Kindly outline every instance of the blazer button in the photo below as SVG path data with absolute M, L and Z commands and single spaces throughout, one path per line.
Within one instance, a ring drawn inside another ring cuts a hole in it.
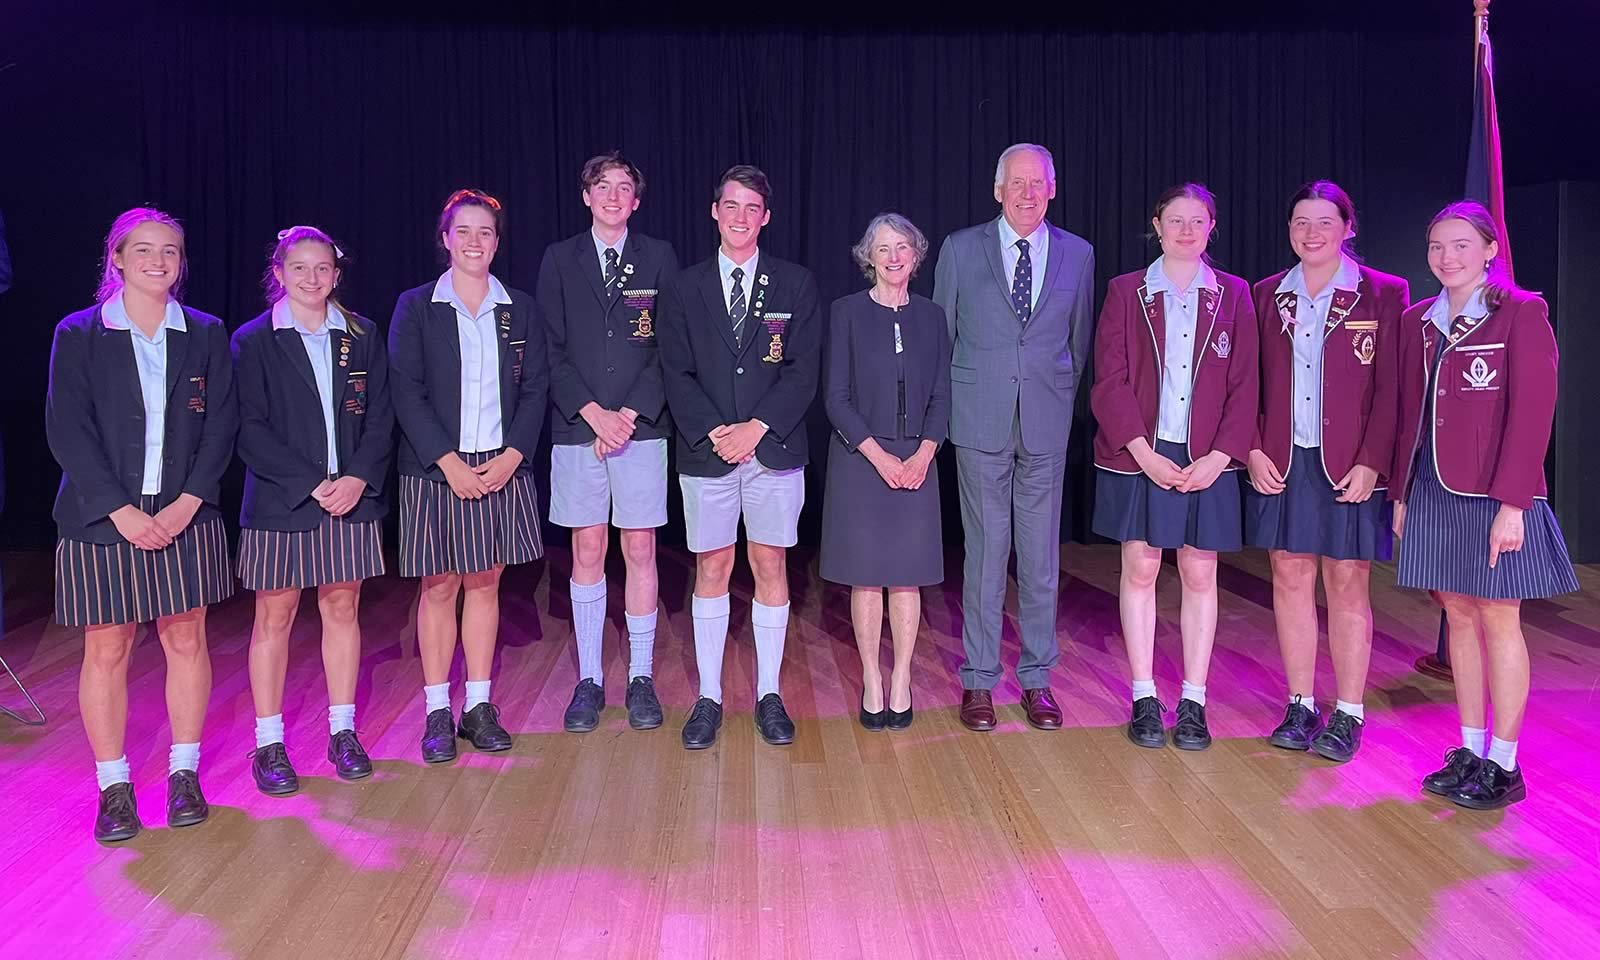
M 608 330 L 607 333 L 608 338 L 613 338 L 614 336 L 614 331 Z
M 745 372 L 743 367 L 741 366 L 736 369 L 736 374 L 741 375 Z
M 1444 426 L 1445 422 L 1444 418 L 1439 418 L 1435 421 L 1437 426 Z
M 1439 389 L 1437 392 L 1437 396 L 1445 396 L 1447 391 L 1443 389 Z
M 1018 383 L 1018 379 L 1015 375 L 1010 378 L 1010 382 L 1014 383 Z
M 1331 426 L 1331 419 L 1327 418 L 1324 418 L 1323 423 L 1324 426 Z

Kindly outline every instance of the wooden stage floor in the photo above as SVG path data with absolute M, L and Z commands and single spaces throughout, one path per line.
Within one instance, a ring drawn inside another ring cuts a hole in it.
M 1418 792 L 1417 781 L 1459 737 L 1450 687 L 1412 672 L 1413 657 L 1432 646 L 1438 615 L 1425 595 L 1394 590 L 1391 567 L 1373 571 L 1377 628 L 1364 748 L 1343 768 L 1265 744 L 1283 701 L 1265 558 L 1258 550 L 1228 560 L 1208 711 L 1217 744 L 1202 754 L 1137 749 L 1123 738 L 1128 681 L 1118 628 L 1115 548 L 1065 546 L 1058 619 L 1063 655 L 1053 681 L 1068 727 L 1052 734 L 1025 727 L 1013 678 L 997 689 L 1002 727 L 984 736 L 959 727 L 959 551 L 948 554 L 946 586 L 927 590 L 915 682 L 916 725 L 904 733 L 867 733 L 856 724 L 860 671 L 848 624 L 848 592 L 816 579 L 813 555 L 793 558 L 794 614 L 782 684 L 799 733 L 788 749 L 760 744 L 750 720 L 755 658 L 748 629 L 749 580 L 735 586 L 734 632 L 724 677 L 728 714 L 717 748 L 689 754 L 677 737 L 691 699 L 690 558 L 662 551 L 664 611 L 655 666 L 668 723 L 654 732 L 629 731 L 620 705 L 626 660 L 616 641 L 622 590 L 614 587 L 607 633 L 608 707 L 598 732 L 563 734 L 559 720 L 575 680 L 563 553 L 507 576 L 495 692 L 516 749 L 425 769 L 416 750 L 423 714 L 413 623 L 416 582 L 383 577 L 367 587 L 358 725 L 378 772 L 357 785 L 337 781 L 323 758 L 326 727 L 315 605 L 307 602 L 296 627 L 285 713 L 303 792 L 278 800 L 257 794 L 247 770 L 254 722 L 245 663 L 252 604 L 246 593 L 213 611 L 210 632 L 216 679 L 200 772 L 214 811 L 210 823 L 178 832 L 163 827 L 166 750 L 162 658 L 153 636 L 140 641 L 131 675 L 130 760 L 147 831 L 129 844 L 102 848 L 89 835 L 96 791 L 75 697 L 81 647 L 73 631 L 51 625 L 48 557 L 8 556 L 4 653 L 51 715 L 42 731 L 0 719 L 0 778 L 14 816 L 0 843 L 0 957 L 500 958 L 699 957 L 1464 957 L 1593 956 L 1600 939 L 1600 766 L 1590 739 L 1600 675 L 1600 568 L 1581 568 L 1582 595 L 1526 605 L 1534 688 L 1521 752 L 1532 796 L 1506 812 L 1472 814 Z M 1177 573 L 1169 564 L 1159 589 L 1158 688 L 1170 706 L 1179 680 Z M 1332 678 L 1325 655 L 1319 665 L 1319 698 L 1331 702 Z M 1014 624 L 1007 622 L 1006 663 L 1015 663 Z

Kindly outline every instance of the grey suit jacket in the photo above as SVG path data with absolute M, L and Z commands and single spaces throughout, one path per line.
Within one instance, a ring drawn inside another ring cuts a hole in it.
M 934 300 L 944 309 L 953 340 L 950 442 L 987 453 L 1009 448 L 1014 411 L 1020 411 L 1022 438 L 1028 452 L 1042 454 L 1066 451 L 1077 385 L 1083 378 L 1092 347 L 1093 249 L 1084 239 L 1052 225 L 1042 288 L 1030 319 L 1024 324 L 1010 306 L 1011 279 L 1002 262 L 997 219 L 951 233 L 942 244 L 936 267 Z

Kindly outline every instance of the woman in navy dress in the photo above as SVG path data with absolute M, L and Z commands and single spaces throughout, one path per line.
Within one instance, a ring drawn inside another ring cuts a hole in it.
M 1132 714 L 1127 733 L 1137 745 L 1154 748 L 1165 745 L 1164 711 L 1154 684 L 1155 589 L 1164 549 L 1176 549 L 1182 589 L 1183 684 L 1172 741 L 1181 749 L 1202 750 L 1212 742 L 1205 716 L 1206 683 L 1217 618 L 1216 553 L 1241 548 L 1240 490 L 1236 470 L 1247 456 L 1255 429 L 1259 378 L 1256 331 L 1247 282 L 1211 268 L 1205 252 L 1216 223 L 1216 198 L 1202 185 L 1191 183 L 1169 189 L 1157 201 L 1152 222 L 1163 252 L 1146 270 L 1115 277 L 1110 283 L 1096 334 L 1091 408 L 1100 428 L 1093 444 L 1097 470 L 1093 531 L 1122 543 L 1119 604 L 1132 677 Z
M 498 632 L 500 578 L 505 566 L 533 561 L 543 555 L 531 461 L 546 415 L 548 373 L 543 324 L 531 296 L 505 286 L 490 271 L 502 230 L 500 201 L 476 190 L 459 190 L 446 200 L 436 229 L 450 266 L 440 277 L 400 295 L 389 332 L 391 394 L 401 434 L 398 456 L 401 506 L 399 574 L 423 579 L 417 617 L 426 715 L 421 751 L 426 763 L 453 761 L 457 734 L 482 752 L 509 750 L 513 742 L 490 698 L 492 667 Z M 458 630 L 466 667 L 465 700 L 458 727 L 450 706 L 449 673 L 458 638 L 457 598 L 464 593 Z
M 296 226 L 279 233 L 264 281 L 270 309 L 236 331 L 232 341 L 241 418 L 238 448 L 246 467 L 238 568 L 243 585 L 257 593 L 249 662 L 257 729 L 251 770 L 258 789 L 272 796 L 296 792 L 299 780 L 287 753 L 282 711 L 290 634 L 304 588 L 316 589 L 322 630 L 322 654 L 330 705 L 327 756 L 341 779 L 354 780 L 371 775 L 371 763 L 355 732 L 355 688 L 360 655 L 358 612 L 362 580 L 384 573 L 380 521 L 386 512 L 384 484 L 393 456 L 393 414 L 388 391 L 386 350 L 373 322 L 344 309 L 332 295 L 341 279 L 342 252 L 328 235 L 315 227 Z
M 1526 783 L 1515 753 L 1529 691 L 1529 659 L 1520 619 L 1520 602 L 1575 591 L 1579 586 L 1561 533 L 1548 503 L 1543 466 L 1549 443 L 1556 399 L 1558 354 L 1545 300 L 1515 287 L 1498 255 L 1500 228 L 1483 205 L 1469 201 L 1449 205 L 1431 221 L 1426 235 L 1429 267 L 1443 287 L 1439 296 L 1416 303 L 1402 317 L 1400 426 L 1389 496 L 1394 500 L 1394 532 L 1403 537 L 1398 568 L 1399 586 L 1430 590 L 1445 608 L 1463 745 L 1447 752 L 1445 766 L 1424 778 L 1423 788 L 1470 809 L 1497 809 L 1526 797 Z M 1485 750 L 1488 731 L 1485 683 L 1494 706 L 1493 733 Z
M 1299 263 L 1257 283 L 1254 292 L 1261 360 L 1261 408 L 1244 491 L 1246 542 L 1269 550 L 1273 587 L 1273 609 L 1288 685 L 1285 717 L 1268 739 L 1273 745 L 1344 762 L 1356 754 L 1364 727 L 1364 693 L 1372 643 L 1372 615 L 1368 586 L 1372 559 L 1388 560 L 1391 553 L 1390 518 L 1385 486 L 1393 457 L 1400 316 L 1410 301 L 1406 281 L 1359 264 L 1352 251 L 1357 225 L 1353 202 L 1337 184 L 1319 180 L 1302 187 L 1289 201 L 1289 241 Z M 1318 634 L 1316 587 L 1319 565 L 1328 598 L 1329 643 L 1337 686 L 1336 708 L 1325 724 L 1314 700 L 1314 682 Z
M 823 578 L 851 586 L 851 618 L 864 672 L 860 723 L 870 730 L 903 729 L 912 723 L 911 665 L 920 619 L 920 587 L 943 582 L 943 557 L 938 476 L 931 463 L 946 435 L 949 417 L 951 340 L 943 309 L 930 300 L 910 293 L 907 285 L 929 250 L 925 236 L 903 216 L 887 212 L 874 218 L 852 253 L 873 287 L 835 301 L 831 310 L 825 402 L 834 433 L 828 461 L 820 568 Z M 883 695 L 879 651 L 885 588 L 895 655 L 887 703 Z
M 187 266 L 182 229 L 168 214 L 139 207 L 118 217 L 108 234 L 97 305 L 64 318 L 55 330 L 46 407 L 47 440 L 63 472 L 53 514 L 60 533 L 55 556 L 55 617 L 62 625 L 84 628 L 85 649 L 79 689 L 80 710 L 95 759 L 100 796 L 94 832 L 99 841 L 128 840 L 141 830 L 124 747 L 128 706 L 128 667 L 139 624 L 153 620 L 167 661 L 166 699 L 173 740 L 168 762 L 167 821 L 172 828 L 198 824 L 210 813 L 197 775 L 201 733 L 212 681 L 205 626 L 206 608 L 233 593 L 226 534 L 218 508 L 221 478 L 232 457 L 237 422 L 227 332 L 220 320 L 179 303 Z

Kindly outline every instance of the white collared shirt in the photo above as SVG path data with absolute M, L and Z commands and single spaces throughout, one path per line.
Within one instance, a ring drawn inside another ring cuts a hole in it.
M 754 306 L 754 289 L 760 279 L 756 272 L 759 258 L 759 247 L 744 263 L 735 264 L 719 247 L 718 260 L 725 306 L 731 310 L 733 291 L 732 271 L 737 267 L 743 270 L 742 286 L 746 298 L 747 308 Z
M 602 279 L 604 279 L 607 271 L 606 254 L 607 249 L 615 251 L 618 259 L 618 270 L 622 270 L 622 255 L 627 238 L 627 232 L 626 228 L 614 245 L 606 245 L 591 227 L 591 237 L 595 245 Z
M 1359 265 L 1347 255 L 1341 254 L 1340 264 L 1332 280 L 1314 298 L 1307 290 L 1302 266 L 1298 263 L 1289 270 L 1276 289 L 1276 293 L 1293 292 L 1296 296 L 1295 322 L 1290 329 L 1293 360 L 1292 432 L 1294 445 L 1305 448 L 1317 448 L 1321 441 L 1321 427 L 1323 346 L 1326 339 L 1328 313 L 1336 290 L 1355 291 L 1360 283 Z
M 145 432 L 144 441 L 144 465 L 141 491 L 142 495 L 155 495 L 161 492 L 166 409 L 168 396 L 166 334 L 169 330 L 187 332 L 186 321 L 181 308 L 175 300 L 167 300 L 164 318 L 153 338 L 147 336 L 136 326 L 132 324 L 123 302 L 123 295 L 120 291 L 102 305 L 102 322 L 106 329 L 129 331 L 143 400 Z
M 1433 323 L 1443 335 L 1448 336 L 1454 318 L 1450 315 L 1448 290 L 1442 289 L 1434 302 L 1424 314 L 1424 320 Z M 1460 315 L 1475 321 L 1482 319 L 1489 312 L 1484 300 L 1484 286 L 1480 284 L 1474 291 Z M 1427 361 L 1433 362 L 1430 356 Z
M 454 289 L 451 271 L 447 270 L 436 283 L 432 301 L 452 304 L 456 313 L 461 360 L 460 452 L 474 453 L 498 450 L 503 444 L 500 386 L 500 349 L 496 325 L 496 306 L 511 304 L 510 298 L 500 281 L 491 274 L 488 278 L 488 295 L 480 305 L 475 315 L 469 312 Z
M 287 298 L 278 300 L 273 306 L 271 321 L 273 330 L 294 329 L 299 335 L 313 372 L 317 390 L 323 408 L 327 455 L 327 474 L 333 475 L 338 473 L 338 450 L 333 392 L 333 355 L 329 330 L 348 331 L 348 324 L 343 314 L 331 303 L 327 305 L 325 321 L 316 332 L 311 332 L 293 318 Z
M 1049 230 L 1047 221 L 1041 220 L 1039 226 L 1028 236 L 1032 283 L 1030 307 L 1036 307 L 1045 279 L 1045 269 L 1048 259 Z M 1009 294 L 1021 252 L 1016 243 L 1021 237 L 1003 216 L 999 218 L 999 227 L 1002 261 L 1007 292 Z
M 1163 255 L 1152 263 L 1145 273 L 1144 281 L 1148 294 L 1164 296 L 1164 331 L 1162 389 L 1158 407 L 1157 440 L 1186 444 L 1189 433 L 1189 412 L 1195 378 L 1194 354 L 1199 316 L 1199 290 L 1204 288 L 1220 294 L 1220 288 L 1214 271 L 1204 261 L 1187 289 L 1179 290 L 1165 272 Z

